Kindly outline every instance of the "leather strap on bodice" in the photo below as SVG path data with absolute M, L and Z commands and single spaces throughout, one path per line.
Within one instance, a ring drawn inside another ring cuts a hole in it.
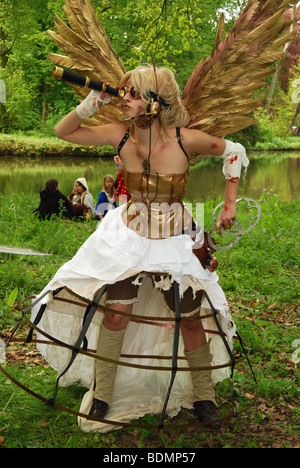
M 183 204 L 183 198 L 189 174 L 188 168 L 184 173 L 178 174 L 165 174 L 141 172 L 128 172 L 123 166 L 122 171 L 125 184 L 131 195 L 131 199 L 124 208 L 122 218 L 127 227 L 134 231 L 140 236 L 153 239 L 163 239 L 180 234 L 192 223 L 192 217 L 190 213 Z M 176 128 L 177 141 L 189 162 L 188 156 L 183 147 L 180 128 Z M 129 128 L 120 143 L 118 149 L 119 154 L 131 134 Z

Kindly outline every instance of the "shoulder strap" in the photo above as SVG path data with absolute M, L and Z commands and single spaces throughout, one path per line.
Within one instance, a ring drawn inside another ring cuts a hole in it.
M 189 157 L 184 148 L 182 144 L 182 137 L 180 133 L 180 129 L 178 126 L 176 129 L 176 133 L 178 142 L 188 161 L 189 163 Z M 130 133 L 130 130 L 128 129 L 121 141 L 118 147 L 118 153 L 120 157 L 120 152 L 127 141 L 129 137 Z
M 177 137 L 178 143 L 180 146 L 186 157 L 189 163 L 189 157 L 184 148 L 182 144 L 182 137 L 180 131 L 180 127 L 177 127 L 176 130 Z
M 123 147 L 127 141 L 129 137 L 130 133 L 130 129 L 128 129 L 121 141 L 118 147 L 118 154 L 120 157 L 120 153 Z

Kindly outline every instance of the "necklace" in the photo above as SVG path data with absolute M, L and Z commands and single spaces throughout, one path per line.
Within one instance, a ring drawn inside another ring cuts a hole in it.
M 160 136 L 160 134 L 158 134 L 158 137 L 155 143 L 151 149 L 151 140 L 150 143 L 150 147 L 149 154 L 147 158 L 144 156 L 139 142 L 136 134 L 135 133 L 135 138 L 138 150 L 138 157 L 141 159 L 142 163 L 143 170 L 147 173 L 150 173 L 150 158 L 151 154 L 155 148 L 159 140 Z

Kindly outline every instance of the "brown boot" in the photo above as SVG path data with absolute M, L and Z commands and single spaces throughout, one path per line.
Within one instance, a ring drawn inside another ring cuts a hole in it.
M 94 398 L 93 401 L 91 409 L 89 415 L 90 416 L 97 418 L 104 418 L 108 411 L 109 407 L 107 403 L 98 399 Z
M 213 421 L 217 419 L 215 395 L 212 378 L 212 372 L 210 368 L 212 365 L 212 356 L 210 352 L 210 343 L 207 343 L 202 347 L 190 352 L 184 352 L 191 370 L 191 374 L 194 392 L 194 411 L 200 423 L 201 422 Z M 207 368 L 204 370 L 193 370 L 193 368 Z M 212 425 L 216 426 L 217 422 Z
M 195 402 L 194 403 L 194 413 L 197 417 L 199 422 L 210 422 L 212 423 L 207 426 L 210 428 L 216 430 L 220 429 L 221 426 L 219 422 L 213 422 L 219 419 L 218 414 L 217 416 L 216 408 L 215 404 L 211 401 L 197 401 Z

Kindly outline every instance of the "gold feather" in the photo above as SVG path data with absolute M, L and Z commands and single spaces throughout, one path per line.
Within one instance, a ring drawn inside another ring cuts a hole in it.
M 253 99 L 254 93 L 263 86 L 263 80 L 274 72 L 273 65 L 283 57 L 283 48 L 297 32 L 286 32 L 293 21 L 281 19 L 283 14 L 292 5 L 296 4 L 297 0 L 249 0 L 247 5 L 225 39 L 221 40 L 223 34 L 222 29 L 223 18 L 220 19 L 217 29 L 212 55 L 201 60 L 191 76 L 183 92 L 183 102 L 189 113 L 190 117 L 189 128 L 196 128 L 216 136 L 224 137 L 229 133 L 234 133 L 252 124 L 256 121 L 246 115 L 258 106 L 258 102 Z
M 87 76 L 92 79 L 99 81 L 110 82 L 111 86 L 116 87 L 119 83 L 126 71 L 121 59 L 117 57 L 112 48 L 108 37 L 95 13 L 90 0 L 65 0 L 64 11 L 68 25 L 56 14 L 54 24 L 56 32 L 49 30 L 48 33 L 59 48 L 63 50 L 66 55 L 52 53 L 48 56 L 51 61 L 58 65 L 71 69 L 76 72 Z M 96 113 L 93 119 L 88 119 L 88 124 L 95 125 L 122 121 L 121 102 L 114 99 L 109 104 L 105 106 L 105 111 L 100 111 Z M 72 88 L 77 96 L 81 99 L 87 96 L 90 91 L 86 88 L 82 88 L 72 85 Z
M 216 32 L 214 45 L 213 50 L 213 54 L 214 52 L 222 40 L 223 36 L 224 38 L 225 28 L 225 18 L 223 13 L 221 13 Z
M 223 13 L 218 23 L 212 54 L 199 62 L 185 87 L 183 94 L 183 103 L 186 107 L 190 116 L 189 128 L 197 128 L 213 135 L 224 137 L 229 133 L 233 133 L 254 123 L 253 119 L 246 115 L 259 105 L 253 98 L 254 93 L 262 87 L 264 79 L 273 73 L 273 65 L 283 57 L 283 47 L 297 32 L 286 32 L 292 22 L 282 19 L 282 15 L 290 6 L 296 4 L 298 0 L 250 0 L 227 36 L 223 40 L 225 27 Z M 56 15 L 54 24 L 56 31 L 48 31 L 54 42 L 64 51 L 65 55 L 51 53 L 48 58 L 58 65 L 69 68 L 96 80 L 108 81 L 113 86 L 117 86 L 126 71 L 120 58 L 114 53 L 107 35 L 95 13 L 90 0 L 65 0 L 64 11 L 68 25 Z M 121 102 L 114 99 L 105 107 L 105 111 L 101 108 L 92 119 L 85 121 L 90 125 L 94 125 L 122 120 Z M 72 86 L 79 98 L 83 99 L 88 93 L 89 89 Z

